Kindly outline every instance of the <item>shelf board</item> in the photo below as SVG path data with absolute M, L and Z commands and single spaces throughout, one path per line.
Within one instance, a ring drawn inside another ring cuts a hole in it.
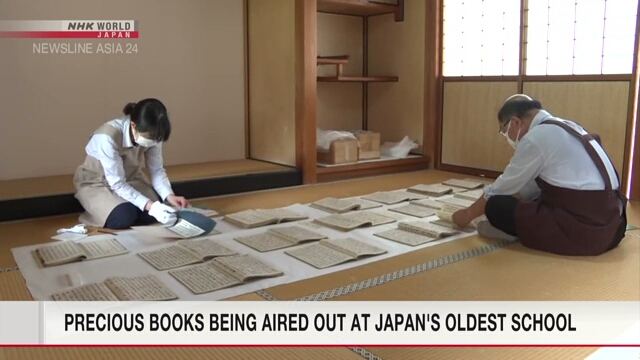
M 349 179 L 383 175 L 404 172 L 424 170 L 429 167 L 430 157 L 421 155 L 410 155 L 410 157 L 399 159 L 389 159 L 367 160 L 356 163 L 323 167 L 317 166 L 317 181 L 321 183 L 326 182 L 340 181 Z
M 344 64 L 348 64 L 349 58 L 348 54 L 344 56 L 336 56 L 318 57 L 317 60 L 317 65 L 333 65 Z
M 334 76 L 320 76 L 316 78 L 318 82 L 398 82 L 398 77 L 392 76 L 370 76 L 366 77 L 346 76 L 342 76 L 338 77 Z
M 317 0 L 317 11 L 321 12 L 348 15 L 365 16 L 369 16 L 387 14 L 396 14 L 399 10 L 399 5 L 370 2 L 365 0 Z

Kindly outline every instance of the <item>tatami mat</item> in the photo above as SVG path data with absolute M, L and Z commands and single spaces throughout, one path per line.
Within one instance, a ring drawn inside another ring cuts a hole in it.
M 589 258 L 564 258 L 530 250 L 517 243 L 483 252 L 422 271 L 331 298 L 337 300 L 640 300 L 640 238 L 630 235 L 626 238 L 618 249 L 599 257 Z M 199 348 L 195 349 L 123 349 L 119 348 L 81 349 L 62 348 L 48 349 L 0 349 L 0 359 L 78 359 L 82 358 L 103 359 L 127 358 L 144 359 L 241 359 L 248 358 L 271 359 L 365 359 L 347 348 L 235 349 Z M 436 183 L 452 177 L 462 178 L 467 176 L 437 171 L 422 171 L 388 176 L 222 197 L 194 202 L 227 213 L 253 208 L 286 206 L 295 203 L 307 203 L 326 197 L 348 197 L 407 187 L 421 183 Z M 400 270 L 470 251 L 495 246 L 496 242 L 474 236 L 432 247 L 324 276 L 264 290 L 275 300 L 296 299 L 396 272 Z M 519 348 L 515 349 L 497 348 L 372 348 L 373 359 L 389 360 L 470 359 L 583 359 L 596 350 L 591 348 Z M 0 268 L 15 266 L 9 248 L 49 241 L 56 229 L 73 225 L 77 220 L 77 215 L 55 218 L 0 224 Z M 0 273 L 0 300 L 22 300 L 30 298 L 19 271 Z M 639 225 L 640 205 L 633 203 L 629 205 L 629 224 Z M 265 301 L 264 297 L 254 293 L 227 300 L 248 301 Z
M 640 239 L 627 236 L 619 247 L 599 257 L 585 258 L 570 258 L 555 256 L 527 249 L 519 243 L 485 254 L 371 288 L 331 299 L 336 301 L 357 300 L 386 300 L 441 301 L 448 300 L 473 301 L 640 301 Z
M 266 172 L 272 172 L 289 170 L 289 167 L 279 165 L 266 162 L 247 159 L 234 160 L 170 166 L 166 167 L 167 174 L 171 181 L 183 181 L 243 174 L 250 174 Z M 74 192 L 73 183 L 73 174 L 62 175 L 32 178 L 9 180 L 0 180 L 0 200 L 12 199 L 48 195 L 68 194 Z

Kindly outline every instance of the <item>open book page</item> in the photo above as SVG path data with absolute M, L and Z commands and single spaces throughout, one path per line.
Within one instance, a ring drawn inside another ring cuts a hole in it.
M 437 220 L 433 220 L 429 222 L 433 224 L 441 226 L 460 231 L 467 233 L 472 233 L 476 231 L 476 229 L 473 223 L 463 228 L 458 227 L 456 224 L 451 221 L 441 220 L 443 219 L 439 219 Z
M 419 206 L 426 207 L 437 210 L 441 209 L 443 204 L 439 202 L 434 199 L 429 198 L 427 199 L 415 200 L 410 202 L 410 204 Z
M 414 233 L 431 237 L 438 238 L 449 236 L 457 234 L 457 231 L 452 230 L 452 229 L 435 224 L 423 221 L 417 221 L 413 222 L 402 222 L 398 224 L 398 229 Z
M 412 204 L 407 204 L 409 205 L 404 205 L 399 207 L 393 208 L 389 208 L 390 211 L 392 211 L 412 216 L 414 217 L 423 218 L 435 215 L 436 210 L 431 208 L 426 207 Z
M 257 227 L 264 226 L 276 221 L 273 217 L 259 211 L 253 210 L 246 210 L 236 213 L 227 215 L 222 219 L 224 220 L 238 226 L 245 228 L 252 228 Z
M 344 199 L 333 198 L 329 197 L 317 201 L 310 204 L 310 206 L 315 208 L 321 210 L 332 213 L 344 213 L 349 211 L 356 210 L 360 209 L 360 205 L 352 201 Z
M 404 244 L 411 246 L 416 246 L 424 244 L 439 239 L 438 237 L 429 236 L 415 233 L 413 232 L 400 229 L 394 229 L 374 234 L 376 236 L 389 240 Z
M 430 196 L 434 196 L 436 197 L 445 195 L 453 192 L 452 186 L 447 186 L 440 184 L 420 184 L 411 187 L 407 189 L 407 191 L 425 195 Z
M 58 293 L 52 295 L 52 299 L 55 301 L 120 301 L 104 283 L 93 283 L 85 285 L 66 291 Z
M 476 189 L 484 187 L 484 184 L 481 182 L 467 180 L 455 179 L 450 179 L 448 180 L 443 182 L 443 185 L 447 185 L 465 189 L 469 190 Z
M 436 212 L 436 216 L 441 220 L 448 222 L 453 223 L 453 218 L 452 218 L 454 213 L 465 208 L 452 204 L 448 203 L 444 203 L 442 208 Z
M 350 261 L 355 260 L 353 256 L 326 246 L 320 243 L 317 243 L 312 245 L 286 251 L 285 253 L 314 267 L 320 269 L 322 269 L 334 266 Z
M 229 249 L 210 239 L 199 239 L 197 240 L 182 240 L 178 241 L 178 245 L 189 250 L 197 255 L 200 259 L 205 260 L 212 257 L 225 256 L 235 255 L 237 253 Z
M 77 244 L 82 250 L 85 255 L 87 260 L 90 260 L 108 257 L 126 254 L 130 251 L 114 238 L 107 239 L 101 240 L 79 243 Z
M 206 231 L 184 219 L 180 219 L 172 226 L 166 228 L 183 238 L 190 238 L 198 236 L 204 234 Z
M 478 182 L 484 184 L 484 186 L 487 186 L 492 184 L 493 182 L 493 180 L 487 179 L 481 179 L 465 178 L 464 181 L 474 182 Z
M 297 226 L 289 226 L 269 229 L 268 233 L 269 232 L 275 234 L 292 242 L 295 244 L 308 241 L 320 240 L 326 238 L 326 236 Z
M 386 192 L 378 192 L 368 195 L 362 197 L 363 199 L 377 202 L 388 205 L 391 205 L 411 200 L 415 200 L 425 198 L 425 196 L 416 193 L 412 193 L 405 191 L 388 191 Z
M 139 256 L 159 271 L 176 268 L 197 263 L 202 262 L 202 258 L 192 251 L 191 251 L 184 247 L 177 245 L 173 245 L 161 249 L 137 253 Z
M 396 221 L 394 218 L 388 217 L 375 213 L 372 211 L 359 211 L 350 213 L 337 215 L 333 215 L 323 218 L 315 219 L 316 222 L 329 227 L 344 231 L 349 231 L 360 227 L 375 226 L 391 223 Z
M 365 256 L 379 255 L 388 252 L 386 250 L 373 246 L 361 241 L 350 238 L 341 238 L 343 239 L 326 240 L 322 240 L 319 244 L 347 254 L 356 259 Z
M 454 198 L 457 198 L 470 201 L 474 201 L 474 202 L 484 196 L 484 189 L 475 189 L 477 190 L 473 190 L 466 192 L 458 193 L 454 195 Z
M 384 206 L 380 203 L 360 198 L 350 198 L 349 201 L 352 201 L 360 206 L 358 210 L 365 210 L 377 208 Z
M 446 197 L 448 198 L 437 199 L 436 201 L 440 202 L 446 205 L 451 205 L 455 206 L 459 208 L 467 208 L 474 204 L 473 203 L 474 201 L 452 197 Z
M 143 275 L 145 276 L 125 277 L 115 277 L 106 279 L 104 283 L 121 301 L 165 301 L 178 299 L 178 296 L 167 287 L 156 277 L 152 275 Z
M 276 219 L 277 223 L 283 222 L 287 222 L 294 221 L 303 220 L 308 218 L 308 216 L 299 214 L 293 211 L 287 209 L 279 208 L 274 209 L 264 209 L 258 210 L 263 214 L 271 218 Z
M 239 255 L 213 259 L 212 264 L 222 269 L 242 282 L 255 278 L 277 277 L 283 275 L 282 271 L 273 268 L 257 259 L 245 254 Z
M 292 241 L 278 235 L 267 231 L 267 232 L 246 236 L 240 236 L 233 238 L 237 241 L 260 252 L 266 252 L 284 248 L 293 246 L 296 244 Z
M 36 254 L 39 258 L 44 266 L 49 266 L 58 265 L 81 260 L 86 258 L 86 255 L 80 247 L 74 242 L 67 241 L 53 244 L 48 244 L 40 247 L 35 250 Z
M 195 294 L 202 294 L 241 284 L 240 281 L 232 276 L 212 265 L 212 262 L 202 264 L 169 271 L 169 274 Z

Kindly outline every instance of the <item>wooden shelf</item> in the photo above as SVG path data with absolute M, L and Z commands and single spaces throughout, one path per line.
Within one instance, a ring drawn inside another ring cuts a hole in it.
M 409 171 L 415 171 L 425 169 L 429 167 L 430 157 L 419 155 L 410 155 L 410 157 L 399 159 L 394 159 L 368 160 L 355 163 L 340 165 L 333 165 L 324 167 L 320 166 L 317 167 L 318 182 L 334 181 L 358 177 L 370 176 Z
M 339 77 L 335 76 L 321 76 L 316 78 L 318 82 L 398 82 L 398 77 L 390 76 L 370 76 L 366 77 L 344 76 Z
M 376 3 L 375 1 L 359 0 L 317 0 L 317 11 L 321 12 L 337 14 L 361 16 L 369 16 L 387 14 L 395 14 L 396 21 L 402 21 L 404 13 L 404 0 L 398 0 L 398 5 L 381 3 Z
M 340 56 L 326 56 L 324 57 L 318 56 L 317 61 L 317 65 L 330 65 L 347 64 L 349 61 L 349 56 L 347 55 L 342 55 Z

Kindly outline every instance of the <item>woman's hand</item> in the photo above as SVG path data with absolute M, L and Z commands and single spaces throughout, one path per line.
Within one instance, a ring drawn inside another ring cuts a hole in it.
M 185 208 L 190 206 L 189 202 L 183 197 L 177 196 L 172 194 L 167 197 L 166 201 L 168 202 L 172 205 L 180 209 Z
M 460 228 L 464 228 L 469 225 L 469 224 L 473 219 L 470 215 L 468 209 L 462 209 L 457 211 L 452 215 L 452 219 L 455 224 Z

